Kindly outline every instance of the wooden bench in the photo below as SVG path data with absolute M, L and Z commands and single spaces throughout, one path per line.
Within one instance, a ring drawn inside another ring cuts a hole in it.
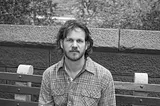
M 0 100 L 0 106 L 38 106 L 38 98 L 42 76 L 40 75 L 31 75 L 15 73 L 7 72 L 0 72 L 0 81 L 1 79 L 0 90 L 1 94 L 0 95 L 4 94 L 5 97 L 2 98 L 1 96 Z M 156 106 L 160 106 L 160 97 L 149 97 L 148 93 L 146 92 L 157 93 L 155 94 L 160 93 L 160 85 L 158 84 L 139 84 L 131 82 L 125 82 L 115 81 L 116 93 L 116 98 L 117 106 L 130 106 L 133 104 L 137 106 L 138 105 L 144 105 L 151 106 L 149 105 Z M 135 92 L 141 95 L 138 96 L 134 95 Z M 129 94 L 124 94 L 124 92 L 129 92 Z M 31 82 L 29 85 L 28 82 Z M 120 92 L 119 94 L 116 92 Z

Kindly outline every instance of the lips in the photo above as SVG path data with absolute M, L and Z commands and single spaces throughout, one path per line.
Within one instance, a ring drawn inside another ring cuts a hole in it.
M 79 51 L 69 51 L 71 52 L 75 52 L 79 53 Z

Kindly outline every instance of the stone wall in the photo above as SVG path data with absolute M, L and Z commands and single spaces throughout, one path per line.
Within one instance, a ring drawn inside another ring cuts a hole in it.
M 91 58 L 97 62 L 101 64 L 110 70 L 113 75 L 114 80 L 121 81 L 133 81 L 134 73 L 137 72 L 145 72 L 149 74 L 149 83 L 160 83 L 160 31 L 133 30 L 125 29 L 118 30 L 120 29 L 102 29 L 100 28 L 96 29 L 90 28 L 94 43 L 93 53 L 91 54 Z M 42 74 L 45 69 L 49 66 L 57 62 L 61 59 L 62 53 L 58 52 L 55 46 L 56 36 L 57 32 L 59 28 L 53 27 L 37 26 L 5 25 L 0 25 L 0 71 L 16 72 L 17 68 L 19 64 L 28 64 L 33 65 L 34 69 L 34 74 Z

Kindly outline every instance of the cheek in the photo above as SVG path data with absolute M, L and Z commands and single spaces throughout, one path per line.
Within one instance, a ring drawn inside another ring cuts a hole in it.
M 82 45 L 84 46 L 81 46 L 81 50 L 86 51 L 88 47 L 86 45 Z
M 71 48 L 72 47 L 68 44 L 63 43 L 65 44 L 63 44 L 63 49 L 67 50 Z

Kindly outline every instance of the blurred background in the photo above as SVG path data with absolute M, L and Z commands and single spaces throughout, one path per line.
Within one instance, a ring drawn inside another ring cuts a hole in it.
M 37 25 L 54 26 L 58 26 L 62 24 L 67 20 L 72 19 L 76 19 L 82 21 L 90 27 L 101 28 L 111 28 L 130 29 L 151 30 L 160 30 L 160 1 L 158 0 L 0 0 L 0 24 L 4 24 L 25 25 Z

